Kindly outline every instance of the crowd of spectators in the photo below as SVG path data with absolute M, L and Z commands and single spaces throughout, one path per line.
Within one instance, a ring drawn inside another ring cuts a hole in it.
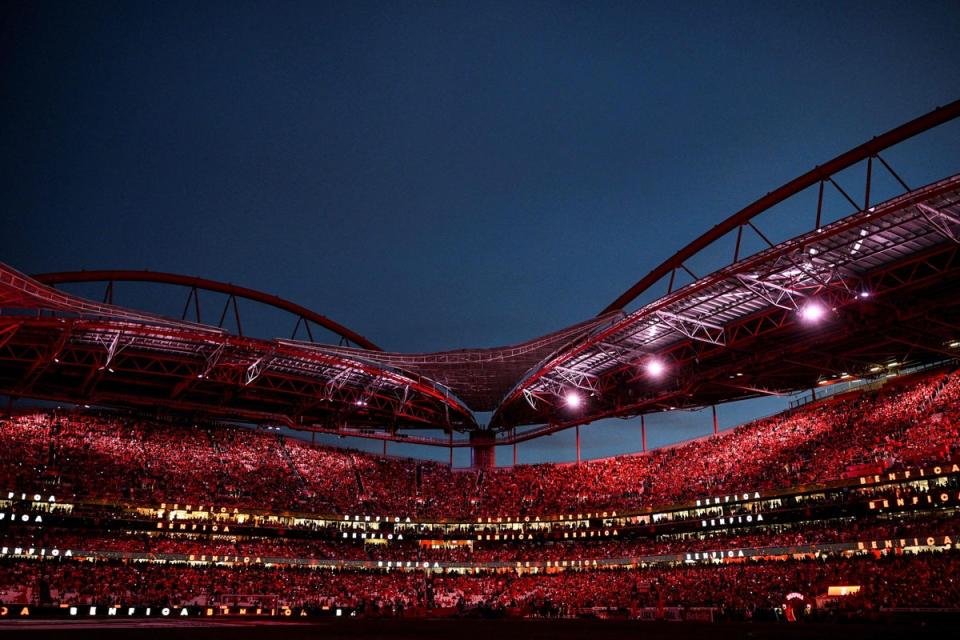
M 960 569 L 960 553 L 928 553 L 924 554 L 865 554 L 860 556 L 781 561 L 774 560 L 706 565 L 698 564 L 630 570 L 578 571 L 569 570 L 546 573 L 505 572 L 477 575 L 444 574 L 428 571 L 382 571 L 350 572 L 286 567 L 270 568 L 260 566 L 208 567 L 125 562 L 26 562 L 0 561 L 0 595 L 6 603 L 119 605 L 126 606 L 202 606 L 223 604 L 240 597 L 247 602 L 296 607 L 340 607 L 397 614 L 405 610 L 452 607 L 571 614 L 594 606 L 635 612 L 642 607 L 715 607 L 722 610 L 751 612 L 783 606 L 788 593 L 800 593 L 809 601 L 826 594 L 830 586 L 859 586 L 859 593 L 848 600 L 848 605 L 869 611 L 884 607 L 955 607 L 960 593 L 960 583 L 954 579 Z
M 960 592 L 960 585 L 953 579 L 952 571 L 960 567 L 960 558 L 955 554 L 929 554 L 921 556 L 891 556 L 879 558 L 844 560 L 840 559 L 786 562 L 735 563 L 718 566 L 693 565 L 684 567 L 654 568 L 648 571 L 574 572 L 543 576 L 525 575 L 508 581 L 496 600 L 499 604 L 536 603 L 540 606 L 578 607 L 595 606 L 630 608 L 641 606 L 707 606 L 739 610 L 776 607 L 783 604 L 788 593 L 802 593 L 808 598 L 826 593 L 829 586 L 852 585 L 862 587 L 857 599 L 859 605 L 868 608 L 900 606 L 917 607 L 953 607 Z
M 485 471 L 449 469 L 445 465 L 322 447 L 262 430 L 110 413 L 38 411 L 0 419 L 0 489 L 58 495 L 58 499 L 146 505 L 174 502 L 317 514 L 372 514 L 473 519 L 478 516 L 566 513 L 676 504 L 702 497 L 790 486 L 838 478 L 859 468 L 885 469 L 954 459 L 960 447 L 960 374 L 953 371 L 891 381 L 878 390 L 847 394 L 742 426 L 722 434 L 647 453 L 574 464 L 524 465 Z M 337 539 L 333 530 L 275 530 L 275 535 L 136 531 L 86 513 L 80 528 L 5 523 L 1 533 L 4 546 L 134 554 L 136 559 L 87 562 L 6 558 L 0 561 L 0 602 L 184 605 L 219 604 L 241 593 L 248 601 L 311 607 L 336 606 L 392 614 L 411 609 L 437 608 L 565 614 L 596 606 L 633 611 L 640 607 L 706 606 L 745 613 L 780 606 L 787 591 L 819 595 L 830 585 L 861 585 L 860 594 L 846 602 L 867 610 L 883 606 L 953 606 L 959 594 L 951 576 L 960 568 L 960 553 L 890 554 L 784 562 L 750 562 L 716 565 L 659 565 L 635 570 L 504 572 L 461 575 L 449 572 L 304 569 L 282 563 L 200 565 L 172 560 L 164 554 L 305 560 L 378 560 L 454 563 L 605 560 L 759 547 L 787 547 L 956 533 L 957 514 L 948 509 L 917 517 L 852 519 L 839 513 L 828 519 L 712 531 L 634 532 L 627 536 L 555 541 L 449 541 Z M 866 490 L 860 501 L 923 490 L 905 488 Z
M 621 509 L 676 503 L 704 496 L 788 486 L 839 477 L 855 466 L 871 462 L 880 468 L 952 458 L 960 446 L 960 374 L 954 372 L 889 383 L 882 390 L 842 396 L 742 426 L 719 435 L 645 453 L 574 464 L 523 465 L 484 471 L 456 471 L 437 463 L 385 457 L 309 444 L 271 432 L 218 425 L 193 425 L 105 413 L 35 412 L 0 420 L 0 447 L 5 453 L 0 472 L 0 487 L 30 491 L 51 488 L 78 498 L 115 499 L 144 503 L 170 501 L 320 513 L 376 513 L 426 517 L 562 513 L 576 510 Z
M 210 499 L 223 503 L 300 505 L 356 511 L 363 504 L 382 511 L 432 512 L 438 503 L 450 510 L 501 512 L 522 512 L 533 506 L 558 510 L 596 502 L 618 504 L 678 501 L 684 497 L 805 482 L 837 475 L 865 459 L 888 465 L 915 461 L 919 454 L 947 456 L 957 448 L 957 375 L 944 378 L 937 376 L 871 394 L 836 400 L 740 427 L 722 435 L 640 455 L 628 455 L 576 465 L 527 465 L 485 472 L 451 472 L 441 465 L 320 448 L 272 434 L 236 428 L 165 424 L 108 415 L 35 413 L 0 422 L 0 433 L 14 463 L 4 469 L 8 485 L 37 484 L 38 478 L 55 479 L 78 495 L 133 498 L 178 497 L 182 501 Z M 940 390 L 940 402 L 929 402 L 934 390 Z

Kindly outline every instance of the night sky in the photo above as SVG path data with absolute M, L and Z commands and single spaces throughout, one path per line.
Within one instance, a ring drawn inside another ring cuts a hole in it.
M 391 351 L 424 351 L 504 345 L 524 341 L 592 316 L 669 255 L 737 209 L 844 150 L 960 96 L 960 2 L 786 3 L 322 2 L 8 2 L 0 7 L 0 197 L 4 220 L 1 260 L 26 273 L 99 268 L 151 269 L 203 276 L 272 292 L 328 315 Z M 954 122 L 884 155 L 913 187 L 960 171 L 960 123 Z M 586 458 L 639 449 L 637 419 L 594 425 L 583 431 Z M 650 444 L 661 444 L 710 430 L 710 417 L 681 412 L 651 419 Z M 521 462 L 572 458 L 572 431 L 521 446 Z M 164 302 L 152 290 L 128 286 L 115 301 L 180 315 L 184 296 Z M 722 427 L 782 405 L 779 400 L 752 407 L 721 407 Z M 292 326 L 267 316 L 250 320 L 262 336 L 289 336 Z M 779 239 L 799 231 L 790 215 L 762 222 Z M 74 291 L 99 298 L 103 290 L 77 287 Z M 446 451 L 414 452 L 446 458 Z

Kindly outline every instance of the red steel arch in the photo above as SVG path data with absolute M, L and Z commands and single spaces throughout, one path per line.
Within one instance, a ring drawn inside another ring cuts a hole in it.
M 876 157 L 882 151 L 960 116 L 960 100 L 956 100 L 891 130 L 840 155 L 785 184 L 755 201 L 718 224 L 663 262 L 601 311 L 599 315 L 621 310 L 664 277 L 678 269 L 684 269 L 684 262 L 728 233 L 744 226 L 763 212 L 816 184 L 831 181 L 832 176 L 860 162 Z M 869 176 L 868 172 L 867 195 L 869 200 Z M 882 164 L 892 171 L 881 158 Z M 864 208 L 870 205 L 866 202 Z
M 310 321 L 327 329 L 358 346 L 373 351 L 383 351 L 380 347 L 361 335 L 323 315 L 280 297 L 244 287 L 193 276 L 145 270 L 83 270 L 70 272 L 55 272 L 32 275 L 31 277 L 44 284 L 55 285 L 68 283 L 115 282 L 119 281 L 132 282 L 146 282 L 190 287 L 193 296 L 197 290 L 216 292 L 257 302 L 288 312 L 305 322 Z

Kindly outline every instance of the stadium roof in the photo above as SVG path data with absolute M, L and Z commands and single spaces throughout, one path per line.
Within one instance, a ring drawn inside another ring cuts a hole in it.
M 539 338 L 516 345 L 496 348 L 466 349 L 434 353 L 409 354 L 399 353 L 365 354 L 382 364 L 412 372 L 438 382 L 451 390 L 474 411 L 493 411 L 520 378 L 539 363 L 599 328 L 609 325 L 612 320 L 624 316 L 621 312 L 613 311 Z M 328 348 L 334 352 L 356 357 L 364 353 L 361 349 L 346 347 Z
M 655 269 L 595 318 L 520 345 L 493 349 L 470 349 L 428 354 L 385 353 L 362 336 L 314 312 L 267 294 L 198 278 L 145 272 L 83 272 L 29 277 L 0 265 L 0 394 L 83 403 L 157 408 L 237 419 L 282 422 L 292 427 L 392 439 L 400 429 L 481 430 L 472 412 L 496 410 L 489 426 L 506 444 L 601 418 L 701 406 L 765 394 L 780 394 L 856 376 L 880 375 L 890 367 L 956 356 L 960 337 L 960 175 L 912 190 L 879 154 L 890 146 L 960 115 L 960 100 L 888 132 L 795 179 L 722 222 Z M 189 286 L 198 322 L 185 320 L 191 297 L 180 320 L 80 298 L 52 288 L 52 284 L 88 281 L 126 279 Z M 285 309 L 310 331 L 310 321 L 333 331 L 349 344 L 329 345 L 292 339 L 259 340 L 242 334 L 236 296 Z M 808 189 L 818 190 L 809 231 L 775 244 L 762 232 L 756 216 Z M 222 329 L 226 306 L 217 327 L 199 322 L 199 288 L 229 294 L 237 320 L 237 334 Z M 732 243 L 732 261 L 699 278 L 688 264 L 724 237 Z M 859 162 L 865 168 L 864 198 L 857 202 L 834 177 Z M 896 179 L 904 193 L 880 204 L 871 202 L 871 185 L 880 170 Z M 823 223 L 824 190 L 840 194 L 854 212 L 829 224 Z M 625 311 L 637 296 L 666 279 L 666 293 L 634 310 Z M 762 240 L 766 247 L 746 256 L 745 233 Z M 521 425 L 543 425 L 514 437 L 511 430 Z M 450 439 L 418 438 L 423 444 L 450 444 Z
M 529 423 L 574 424 L 587 417 L 630 415 L 678 407 L 696 407 L 763 394 L 777 394 L 812 388 L 825 380 L 876 375 L 891 365 L 960 355 L 950 344 L 960 339 L 960 262 L 957 241 L 960 237 L 960 176 L 954 176 L 769 248 L 671 292 L 576 343 L 532 370 L 508 395 L 491 422 L 495 428 Z M 576 408 L 564 406 L 569 393 L 580 393 L 585 400 Z
M 350 356 L 316 345 L 304 346 L 289 340 L 262 340 L 230 334 L 223 329 L 134 311 L 65 294 L 0 264 L 0 387 L 5 395 L 97 404 L 160 408 L 242 419 L 283 422 L 292 426 L 314 421 L 334 429 L 342 425 L 368 423 L 391 430 L 421 427 L 465 430 L 477 427 L 472 414 L 450 391 L 422 377 L 385 366 L 359 354 Z

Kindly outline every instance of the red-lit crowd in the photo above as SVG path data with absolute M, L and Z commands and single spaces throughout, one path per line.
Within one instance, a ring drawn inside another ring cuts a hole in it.
M 952 458 L 960 447 L 960 373 L 940 374 L 901 382 L 890 382 L 882 390 L 847 395 L 738 427 L 730 432 L 661 450 L 575 464 L 523 465 L 486 471 L 454 471 L 438 463 L 383 457 L 309 444 L 262 431 L 223 426 L 174 424 L 105 414 L 38 412 L 0 420 L 0 450 L 4 451 L 0 488 L 31 491 L 46 488 L 78 498 L 129 500 L 140 503 L 212 501 L 220 505 L 320 513 L 373 513 L 428 517 L 469 517 L 479 515 L 537 514 L 669 504 L 704 496 L 788 486 L 839 477 L 855 466 L 870 462 L 880 468 Z
M 886 469 L 955 459 L 960 448 L 960 373 L 953 371 L 891 381 L 879 388 L 832 398 L 710 437 L 647 453 L 576 464 L 528 465 L 484 471 L 454 471 L 443 465 L 322 447 L 259 430 L 211 424 L 196 425 L 109 413 L 37 411 L 0 420 L 0 490 L 57 495 L 59 501 L 122 503 L 147 506 L 173 502 L 319 514 L 370 514 L 471 519 L 479 516 L 567 513 L 675 504 L 703 497 L 784 487 L 839 478 L 857 468 Z M 86 562 L 10 558 L 0 559 L 0 602 L 203 605 L 223 603 L 231 594 L 297 606 L 335 606 L 391 613 L 430 606 L 560 615 L 595 606 L 632 610 L 648 606 L 705 606 L 747 612 L 779 606 L 788 591 L 818 595 L 834 584 L 859 584 L 864 589 L 846 604 L 871 610 L 883 606 L 953 606 L 959 593 L 950 576 L 960 567 L 960 554 L 899 555 L 715 566 L 656 566 L 643 569 L 464 575 L 428 572 L 333 571 L 258 564 L 234 567 L 126 560 Z M 856 520 L 838 513 L 832 520 L 709 532 L 654 534 L 637 537 L 510 543 L 393 541 L 387 544 L 337 539 L 335 531 L 240 535 L 132 532 L 104 520 L 85 530 L 0 522 L 2 545 L 143 554 L 230 555 L 261 558 L 462 562 L 568 561 L 624 558 L 754 547 L 781 547 L 956 533 L 957 517 L 950 511 L 918 518 Z
M 960 595 L 960 583 L 954 579 L 960 569 L 960 553 L 928 553 L 919 555 L 895 554 L 842 558 L 656 567 L 634 570 L 564 571 L 532 574 L 507 571 L 480 575 L 441 574 L 428 571 L 395 571 L 349 572 L 316 569 L 250 566 L 212 567 L 114 562 L 26 562 L 0 561 L 0 600 L 10 603 L 57 604 L 97 604 L 107 606 L 203 606 L 230 603 L 241 597 L 246 604 L 358 608 L 367 613 L 385 612 L 395 615 L 405 610 L 433 608 L 483 609 L 566 616 L 593 607 L 636 612 L 641 607 L 712 607 L 749 614 L 782 606 L 788 593 L 799 593 L 812 604 L 815 597 L 827 595 L 829 586 L 859 586 L 859 594 L 844 599 L 843 606 L 873 611 L 881 607 L 954 607 Z

